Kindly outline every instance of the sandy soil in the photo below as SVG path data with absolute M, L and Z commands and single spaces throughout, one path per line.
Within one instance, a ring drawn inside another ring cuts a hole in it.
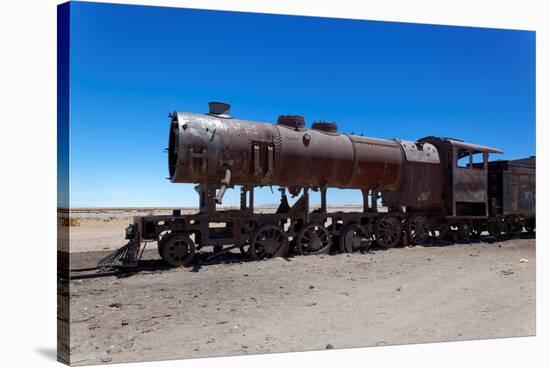
M 89 364 L 311 350 L 353 347 L 535 335 L 535 239 L 521 239 L 495 243 L 403 248 L 364 254 L 299 257 L 252 262 L 206 265 L 198 269 L 177 269 L 144 271 L 124 278 L 106 277 L 70 281 L 72 364 Z M 98 220 L 95 227 L 90 223 L 71 228 L 71 267 L 91 266 L 109 251 L 91 251 L 120 246 L 126 218 L 107 221 Z M 146 251 L 146 258 L 157 258 L 156 250 Z

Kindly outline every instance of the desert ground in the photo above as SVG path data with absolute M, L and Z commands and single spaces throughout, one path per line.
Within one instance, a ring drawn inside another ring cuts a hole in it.
M 429 247 L 420 246 L 371 251 L 363 253 L 281 258 L 252 262 L 233 254 L 215 263 L 199 267 L 170 269 L 154 266 L 130 275 L 97 277 L 70 280 L 70 341 L 71 363 L 79 365 L 295 351 L 464 340 L 535 335 L 535 238 L 521 238 L 491 243 L 451 244 Z M 94 266 L 99 259 L 123 244 L 124 229 L 134 215 L 149 214 L 151 210 L 128 209 L 112 210 L 87 209 L 70 214 L 77 219 L 70 228 L 70 266 L 74 269 Z M 156 248 L 145 251 L 144 262 L 159 263 Z

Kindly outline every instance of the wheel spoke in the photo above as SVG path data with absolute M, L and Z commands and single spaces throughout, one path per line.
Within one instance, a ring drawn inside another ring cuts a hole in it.
M 376 224 L 376 239 L 378 244 L 384 247 L 392 247 L 396 245 L 399 240 L 401 232 L 401 222 L 395 217 L 389 216 L 380 219 Z
M 296 242 L 298 251 L 303 255 L 326 253 L 330 250 L 330 233 L 326 230 L 324 226 L 317 224 L 310 224 L 299 232 Z
M 276 225 L 266 225 L 256 231 L 257 234 L 253 236 L 249 246 L 249 253 L 256 261 L 266 257 L 279 256 L 283 256 L 287 253 L 284 247 L 288 245 L 288 240 L 282 228 Z

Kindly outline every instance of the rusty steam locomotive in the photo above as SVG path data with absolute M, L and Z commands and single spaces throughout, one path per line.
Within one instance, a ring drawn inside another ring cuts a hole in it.
M 153 215 L 136 217 L 126 231 L 128 244 L 102 260 L 99 265 L 135 266 L 144 242 L 157 241 L 159 254 L 169 265 L 189 265 L 198 249 L 211 246 L 215 255 L 237 248 L 254 259 L 286 255 L 291 250 L 303 255 L 327 253 L 333 248 L 343 252 L 351 252 L 368 247 L 372 242 L 387 249 L 404 243 L 419 244 L 452 234 L 458 241 L 467 241 L 487 230 L 494 237 L 504 233 L 515 235 L 524 230 L 535 231 L 535 157 L 510 161 L 489 161 L 489 154 L 503 153 L 495 148 L 467 143 L 456 139 L 429 136 L 415 141 L 387 140 L 340 133 L 335 122 L 315 122 L 307 129 L 301 116 L 282 115 L 275 124 L 233 119 L 229 113 L 229 104 L 211 101 L 208 114 L 176 112 L 170 114 L 168 164 L 170 180 L 175 183 L 195 183 L 199 198 L 199 212 L 191 215 L 182 215 L 180 210 L 173 210 L 172 215 Z M 363 196 L 363 210 L 359 212 L 328 212 L 326 201 L 327 188 L 360 189 Z M 281 195 L 280 204 L 275 213 L 257 213 L 254 209 L 254 187 L 279 186 Z M 216 210 L 227 190 L 235 185 L 241 186 L 240 210 Z M 314 210 L 310 210 L 309 197 L 311 191 L 320 191 L 321 205 Z M 293 205 L 288 205 L 287 192 L 297 199 Z

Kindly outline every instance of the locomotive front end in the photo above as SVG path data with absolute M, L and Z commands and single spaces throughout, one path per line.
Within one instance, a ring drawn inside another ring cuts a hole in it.
M 241 126 L 242 122 L 232 119 L 229 113 L 229 105 L 218 102 L 210 102 L 209 114 L 200 114 L 181 112 L 175 112 L 170 115 L 171 120 L 169 138 L 168 154 L 169 178 L 173 183 L 194 183 L 219 182 L 220 178 L 225 175 L 225 171 L 231 166 L 238 166 L 234 163 L 243 156 L 243 143 L 239 144 L 234 138 L 240 134 L 235 134 L 236 125 Z

